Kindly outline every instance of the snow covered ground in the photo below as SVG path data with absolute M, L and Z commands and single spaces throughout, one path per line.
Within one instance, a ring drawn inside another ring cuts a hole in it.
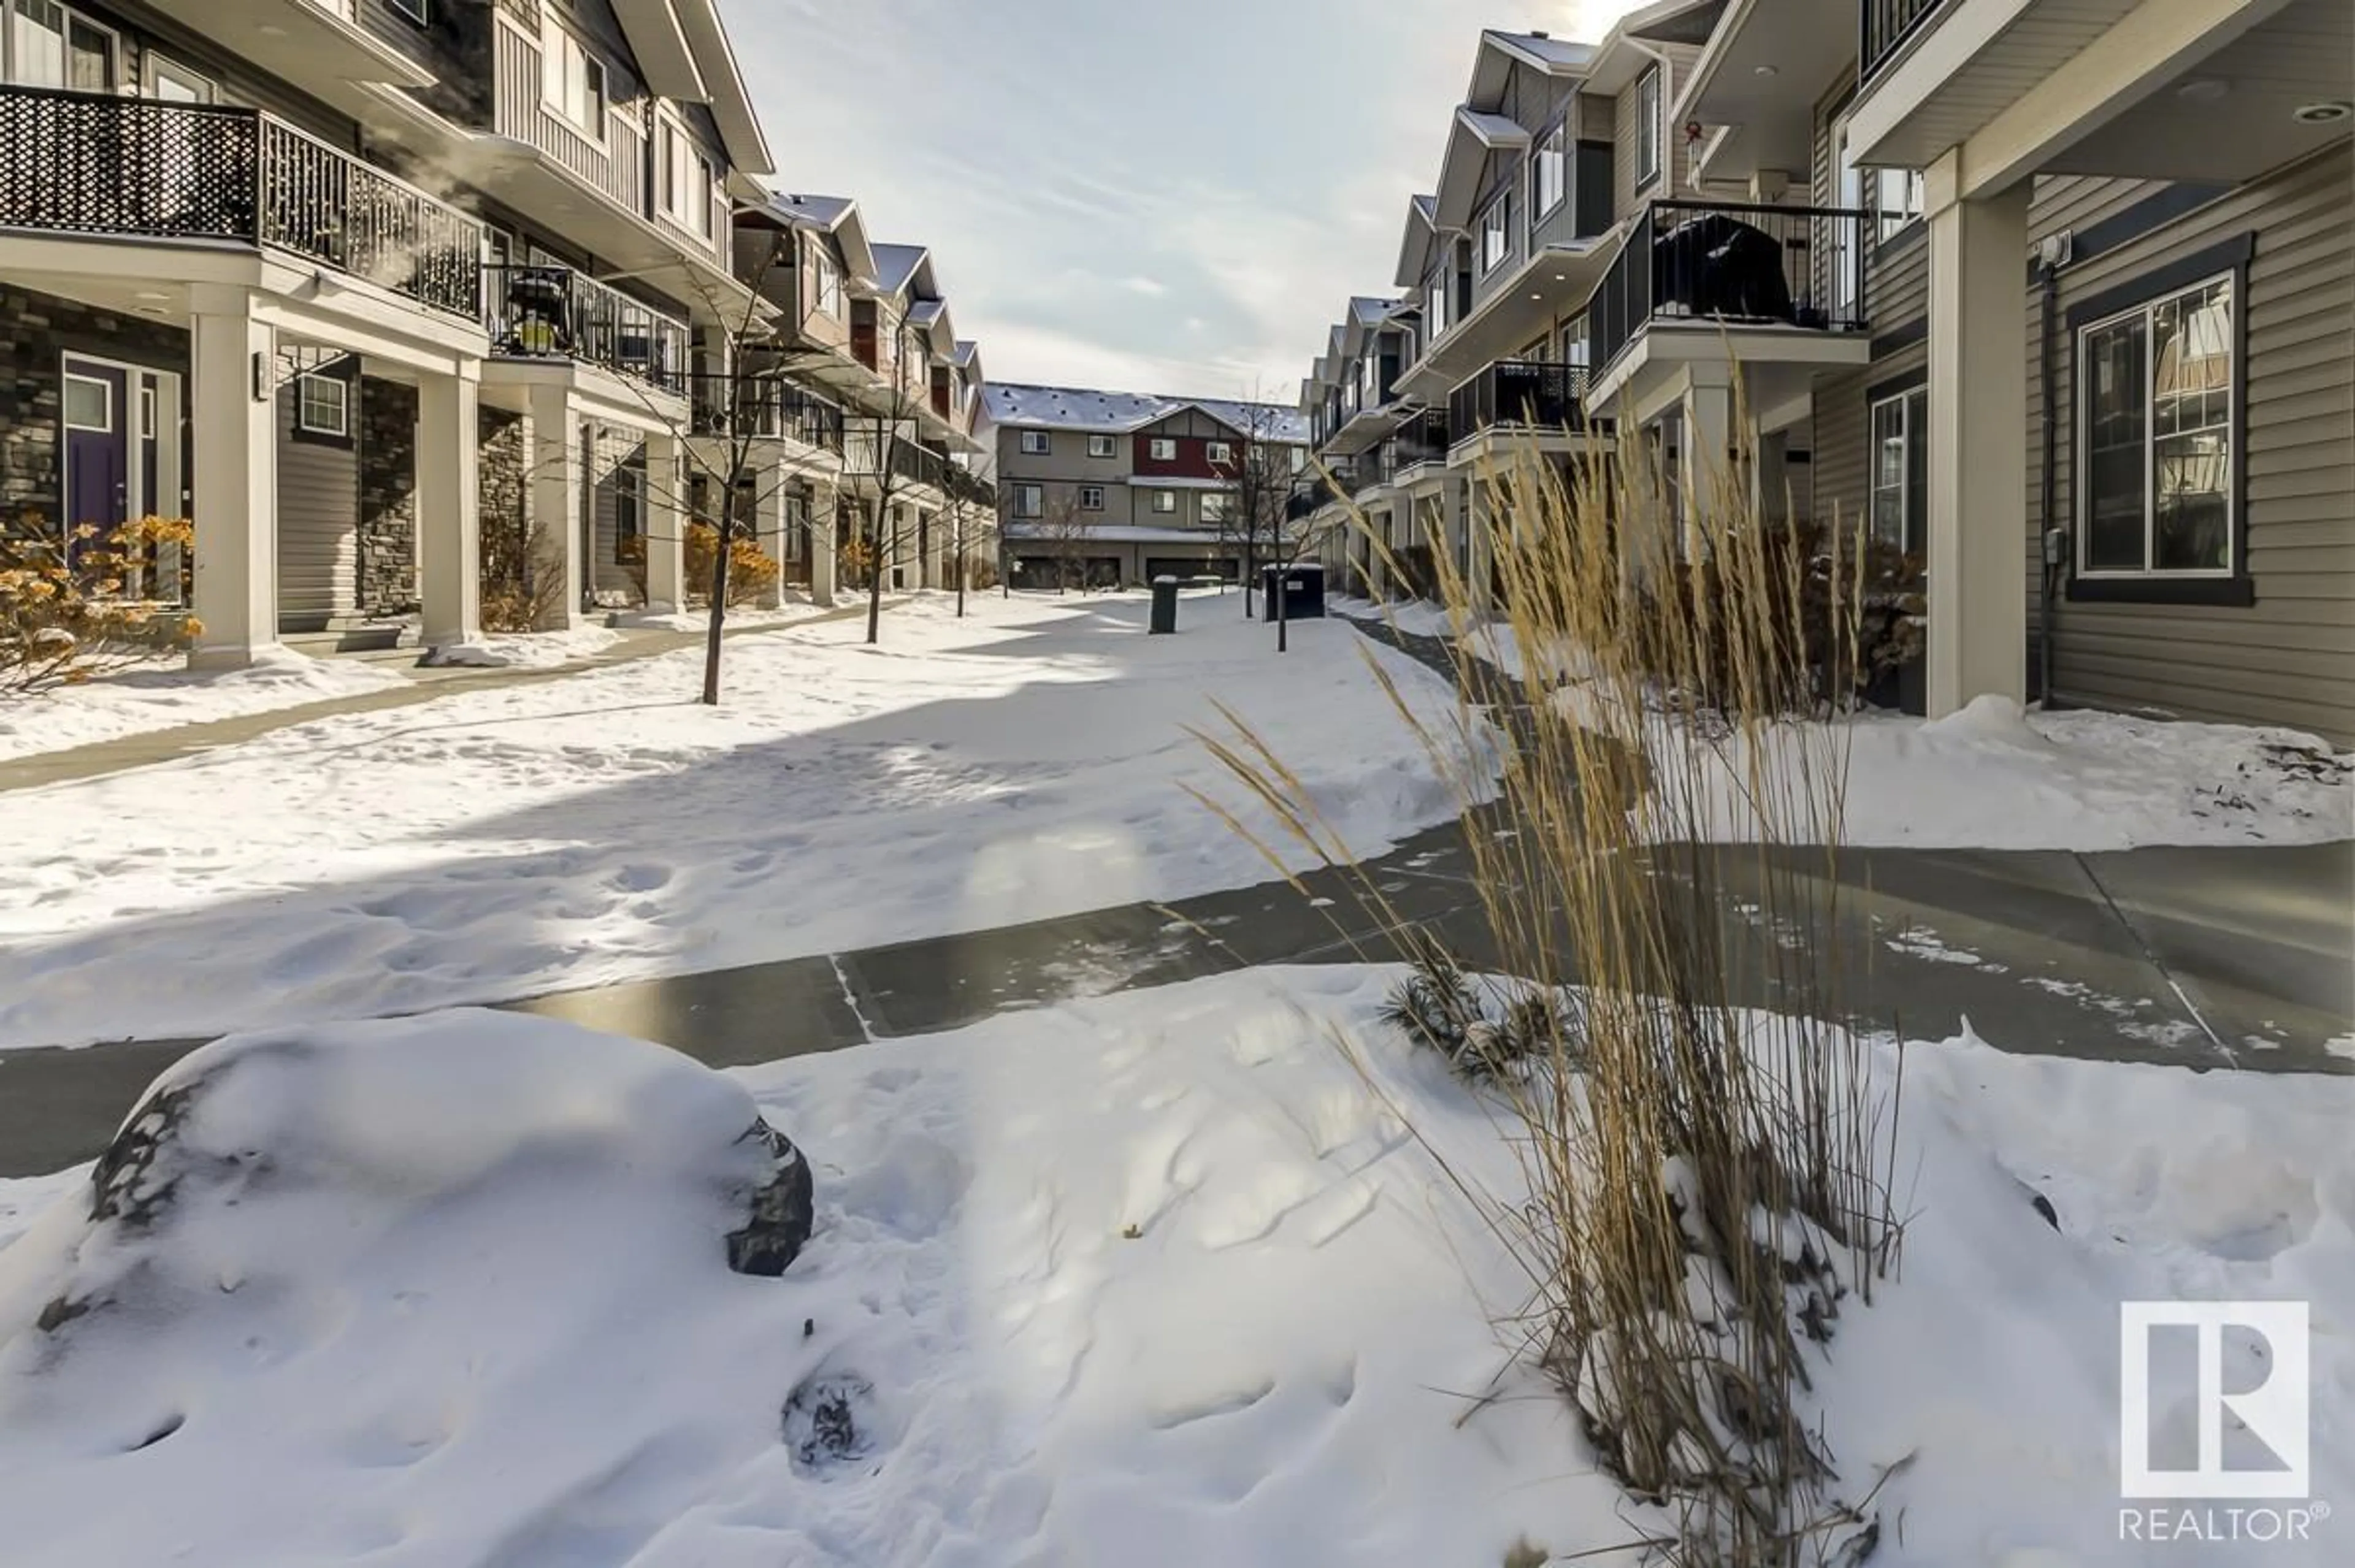
M 430 661 L 437 665 L 496 667 L 549 668 L 591 658 L 605 652 L 620 640 L 620 633 L 605 626 L 587 625 L 566 631 L 520 634 L 485 634 L 472 642 L 435 648 Z
M 1888 714 L 1859 715 L 1833 724 L 1793 723 L 1764 732 L 1763 764 L 1796 791 L 1800 778 L 1837 772 L 1844 754 L 1842 835 L 1849 845 L 2106 851 L 2148 845 L 2317 844 L 2355 835 L 2355 757 L 2338 756 L 2317 737 L 2292 731 L 2165 720 L 2093 711 L 2029 712 L 2002 698 L 1984 697 L 1947 719 L 1929 721 Z M 1651 726 L 1655 748 L 1691 746 L 1706 768 L 1707 785 L 1697 810 L 1678 816 L 1671 830 L 1684 836 L 1739 843 L 1756 837 L 1758 817 L 1749 804 L 1761 762 L 1743 737 L 1694 745 L 1678 727 L 1662 720 Z
M 29 695 L 0 698 L 0 761 L 94 744 L 132 735 L 368 693 L 408 683 L 398 671 L 349 660 L 320 660 L 289 651 L 265 663 L 240 670 L 196 674 L 179 668 L 135 667 L 76 685 Z
M 1148 637 L 1139 596 L 1010 601 L 977 595 L 964 622 L 932 595 L 891 613 L 874 649 L 856 620 L 786 629 L 730 643 L 722 708 L 699 708 L 699 649 L 524 687 L 454 693 L 402 711 L 322 720 L 176 763 L 23 794 L 14 809 L 41 829 L 0 841 L 0 1045 L 210 1033 L 288 1020 L 360 1017 L 856 947 L 1266 880 L 1266 862 L 1187 792 L 1190 785 L 1241 806 L 1241 795 L 1187 725 L 1216 726 L 1215 698 L 1268 730 L 1353 848 L 1370 853 L 1452 814 L 1456 805 L 1366 665 L 1365 641 L 1337 622 L 1303 623 L 1280 658 L 1257 624 L 1188 609 L 1179 636 Z M 1453 696 L 1431 672 L 1384 649 L 1378 656 L 1431 723 L 1448 724 Z
M 720 1095 L 667 1084 L 643 1121 L 602 1113 L 650 1076 L 614 1047 L 553 1026 L 460 1014 L 402 1027 L 462 1065 L 479 1030 L 527 1029 L 560 1077 L 546 1104 L 495 1069 L 339 1082 L 339 1093 L 247 1107 L 258 1141 L 275 1115 L 314 1159 L 350 1147 L 367 1195 L 357 1232 L 324 1227 L 297 1186 L 254 1213 L 155 1233 L 161 1291 L 186 1291 L 180 1312 L 68 1326 L 53 1357 L 22 1315 L 66 1267 L 103 1272 L 108 1256 L 61 1257 L 78 1214 L 52 1215 L 0 1256 L 0 1461 L 6 1559 L 36 1568 L 174 1562 L 246 1568 L 362 1559 L 391 1568 L 829 1568 L 1499 1563 L 1523 1540 L 1561 1563 L 1624 1545 L 1657 1523 L 1604 1481 L 1558 1396 L 1514 1361 L 1492 1322 L 1525 1288 L 1438 1162 L 1509 1200 L 1515 1169 L 1489 1111 L 1372 1019 L 1391 970 L 1258 970 L 746 1071 L 738 1079 L 815 1167 L 818 1233 L 780 1281 L 728 1275 L 684 1135 L 719 1126 Z M 2118 1539 L 2120 1301 L 2296 1299 L 2313 1304 L 2313 1497 L 2345 1498 L 2355 1485 L 2354 1081 L 2211 1074 L 2007 1055 L 1967 1039 L 1911 1049 L 1896 1168 L 1908 1224 L 1900 1278 L 1869 1306 L 1850 1301 L 1812 1371 L 1848 1496 L 1910 1457 L 1873 1500 L 1886 1525 L 1873 1568 L 2345 1563 L 2350 1525 L 2324 1518 L 2307 1543 L 2158 1548 Z M 2190 1353 L 2154 1363 L 2161 1452 L 2190 1451 Z M 48 1179 L 0 1185 L 0 1241 L 86 1186 Z M 829 1459 L 794 1390 L 840 1389 L 851 1424 Z M 529 1104 L 532 1136 L 501 1157 L 503 1104 Z M 2232 1345 L 2227 1386 L 2252 1387 L 2264 1372 Z

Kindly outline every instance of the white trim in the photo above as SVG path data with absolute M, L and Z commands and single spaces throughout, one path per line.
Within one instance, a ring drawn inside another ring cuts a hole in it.
M 540 36 L 538 41 L 540 59 L 539 102 L 559 122 L 602 151 L 610 151 L 609 127 L 612 114 L 611 69 L 603 54 L 561 23 L 551 10 L 542 9 Z M 578 51 L 584 62 L 596 66 L 596 98 L 599 123 L 594 129 L 575 118 L 559 99 L 549 97 L 550 38 L 561 38 Z
M 2246 308 L 2236 269 L 2229 268 L 2200 280 L 2169 290 L 2077 327 L 2073 334 L 2071 370 L 2072 423 L 2074 448 L 2072 453 L 2073 557 L 2074 575 L 2091 581 L 2223 581 L 2237 575 L 2240 526 L 2240 403 L 2244 375 L 2239 313 Z M 2225 413 L 2222 427 L 2226 457 L 2222 493 L 2225 504 L 2224 563 L 2221 568 L 2158 568 L 2151 564 L 2155 555 L 2158 489 L 2155 470 L 2158 434 L 2156 428 L 2158 360 L 2149 326 L 2158 307 L 2212 289 L 2220 283 L 2227 286 Z M 2091 400 L 2085 371 L 2087 341 L 2094 333 L 2138 318 L 2146 322 L 2142 397 L 2143 566 L 2093 568 L 2086 563 L 2089 538 Z
M 1632 187 L 1639 194 L 1662 181 L 1668 144 L 1665 122 L 1668 106 L 1666 100 L 1665 66 L 1655 60 L 1637 80 L 1635 85 L 1636 112 L 1636 161 Z M 1653 98 L 1648 127 L 1651 134 L 1650 166 L 1646 168 L 1644 163 L 1646 121 L 1642 114 L 1644 96 L 1648 88 Z
M 1115 437 L 1109 434 L 1090 433 L 1086 436 L 1087 445 L 1087 456 L 1092 459 L 1114 459 L 1117 457 L 1117 442 Z
M 66 368 L 61 374 L 60 430 L 69 432 L 123 434 L 111 381 Z M 104 408 L 103 423 L 76 422 L 71 411 L 70 389 L 76 383 L 97 387 L 101 394 Z
M 352 384 L 343 378 L 305 371 L 294 379 L 294 428 L 304 432 L 346 440 L 350 436 Z M 309 391 L 331 386 L 336 389 L 336 423 L 332 426 L 313 421 L 306 399 Z

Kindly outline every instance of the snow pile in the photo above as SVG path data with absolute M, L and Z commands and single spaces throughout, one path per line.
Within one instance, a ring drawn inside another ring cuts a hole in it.
M 282 649 L 246 668 L 205 673 L 148 666 L 29 695 L 0 697 L 0 761 L 103 742 L 127 736 L 362 695 L 406 685 L 408 677 L 380 665 L 347 659 L 318 659 Z
M 187 1316 L 35 1368 L 13 1357 L 0 1409 L 0 1501 L 12 1562 L 444 1564 L 989 1568 L 1007 1563 L 1489 1565 L 1523 1539 L 1560 1562 L 1624 1547 L 1661 1524 L 1603 1481 L 1560 1396 L 1514 1363 L 1519 1334 L 1490 1328 L 1528 1289 L 1438 1162 L 1509 1200 L 1516 1171 L 1500 1127 L 1438 1061 L 1373 1021 L 1396 969 L 1260 970 L 752 1070 L 744 1079 L 771 1121 L 805 1137 L 818 1177 L 818 1232 L 782 1280 L 743 1280 L 713 1264 L 703 1190 L 670 1181 L 677 1139 L 554 1105 L 532 1155 L 493 1161 L 458 1129 L 450 1179 L 371 1199 L 347 1238 L 291 1194 L 274 1215 L 321 1266 L 281 1278 L 254 1264 L 286 1255 L 259 1216 L 156 1238 L 193 1285 Z M 2355 1294 L 2355 1083 L 2009 1057 L 1968 1038 L 1909 1051 L 1897 1174 L 1907 1228 L 1899 1279 L 1843 1307 L 1833 1346 L 1810 1363 L 1847 1497 L 1911 1458 L 1872 1500 L 1885 1525 L 1874 1568 L 2088 1568 L 2158 1561 L 2117 1532 L 2119 1302 L 2135 1299 L 2305 1299 L 2314 1303 L 2314 1497 L 2346 1497 L 2355 1477 L 2355 1340 L 2337 1313 Z M 418 1123 L 419 1089 L 381 1082 L 304 1110 L 366 1149 Z M 2160 1455 L 2190 1452 L 2192 1357 L 2153 1361 Z M 2343 1562 L 2344 1541 L 2312 1548 L 2184 1549 L 2187 1562 Z M 49 1267 L 54 1219 L 0 1254 L 0 1278 Z M 623 1141 L 668 1163 L 627 1184 L 585 1157 Z M 2235 1344 L 2227 1386 L 2262 1377 Z
M 585 626 L 564 631 L 517 634 L 485 634 L 472 642 L 444 645 L 432 650 L 428 662 L 434 665 L 486 667 L 550 668 L 594 658 L 620 641 L 620 634 L 605 627 Z
M 66 1563 L 400 1562 L 620 1563 L 642 1541 L 723 1433 L 750 1446 L 771 1437 L 783 1390 L 767 1389 L 765 1412 L 739 1396 L 797 1342 L 806 1303 L 780 1281 L 730 1273 L 727 1238 L 772 1168 L 744 1087 L 661 1048 L 506 1014 L 457 1014 L 223 1042 L 168 1072 L 133 1128 L 165 1127 L 152 1148 L 127 1136 L 110 1159 L 0 1253 L 0 1512 L 11 1563 Z M 93 1192 L 105 1195 L 109 1218 L 91 1222 Z
M 1663 715 L 1646 720 L 1648 744 L 1661 756 L 1686 750 L 1704 769 L 1695 807 L 1676 809 L 1668 832 L 1726 843 L 1751 841 L 1760 829 L 1752 801 L 1761 775 L 1787 798 L 1821 800 L 1834 777 L 1844 779 L 1843 837 L 1848 845 L 2107 851 L 2143 846 L 2326 843 L 2355 833 L 2355 761 L 2313 735 L 2280 729 L 2163 720 L 2095 711 L 2028 712 L 2008 699 L 1984 695 L 1960 711 L 1936 721 L 1872 712 L 1829 722 L 1790 721 L 1725 738 L 1701 738 Z M 1593 689 L 1573 684 L 1555 691 L 1556 707 L 1575 719 L 1593 714 Z
M 723 619 L 723 628 L 744 628 L 788 625 L 829 613 L 805 597 L 790 596 L 785 603 L 777 608 L 757 608 L 747 605 L 730 606 Z M 645 608 L 620 611 L 612 617 L 612 624 L 620 628 L 702 633 L 709 629 L 709 609 L 687 610 Z M 886 594 L 886 604 L 896 603 L 900 596 Z
M 1269 880 L 1267 861 L 1188 792 L 1199 788 L 1242 814 L 1298 867 L 1308 861 L 1187 728 L 1218 728 L 1220 700 L 1262 727 L 1354 850 L 1373 854 L 1455 813 L 1457 802 L 1366 664 L 1363 640 L 1337 623 L 1302 622 L 1279 656 L 1260 623 L 1207 615 L 1175 636 L 1148 636 L 1142 596 L 973 602 L 969 619 L 931 595 L 892 612 L 873 648 L 855 617 L 730 641 L 720 709 L 700 707 L 700 648 L 527 685 L 453 692 L 400 713 L 322 720 L 173 764 L 43 790 L 39 832 L 0 844 L 0 1045 L 51 1045 L 386 1014 L 858 947 Z M 1401 655 L 1374 652 L 1430 726 L 1450 732 L 1455 703 L 1444 681 Z

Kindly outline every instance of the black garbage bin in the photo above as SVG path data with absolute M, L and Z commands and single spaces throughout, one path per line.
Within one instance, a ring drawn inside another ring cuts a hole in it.
M 1149 632 L 1155 635 L 1174 634 L 1176 630 L 1179 584 L 1174 576 L 1163 575 L 1154 579 L 1151 585 L 1151 599 Z
M 1281 618 L 1288 621 L 1324 617 L 1324 568 L 1320 562 L 1302 562 L 1287 568 L 1267 567 L 1263 572 L 1263 603 L 1269 606 L 1271 618 L 1280 609 Z

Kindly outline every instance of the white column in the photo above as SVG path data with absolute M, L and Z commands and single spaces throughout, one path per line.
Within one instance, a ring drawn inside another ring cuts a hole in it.
M 1731 383 L 1723 367 L 1694 365 L 1681 401 L 1678 486 L 1686 556 L 1696 560 L 1706 552 L 1710 520 L 1719 500 L 1742 494 L 1742 477 L 1734 472 Z
M 481 547 L 479 512 L 479 365 L 465 362 L 456 373 L 421 375 L 415 445 L 417 536 L 423 620 L 422 640 L 429 650 L 474 641 L 480 634 Z
M 530 393 L 528 515 L 532 530 L 533 571 L 561 580 L 562 594 L 545 606 L 539 630 L 569 630 L 579 624 L 584 570 L 580 543 L 584 464 L 580 447 L 581 418 L 576 400 L 566 387 L 538 386 Z
M 788 527 L 789 481 L 780 462 L 754 474 L 754 522 L 759 549 L 776 573 L 771 587 L 752 606 L 774 609 L 783 603 Z
M 685 492 L 687 481 L 678 436 L 666 433 L 647 437 L 645 454 L 647 481 L 645 536 L 646 593 L 649 610 L 678 610 L 686 606 L 684 549 L 686 524 Z
M 237 667 L 277 645 L 277 466 L 273 394 L 266 389 L 276 371 L 274 333 L 251 316 L 250 297 L 241 290 L 198 289 L 194 293 L 191 407 L 196 556 L 193 611 L 202 627 L 190 659 L 191 667 Z
M 819 483 L 814 491 L 810 533 L 810 592 L 813 603 L 821 607 L 832 607 L 837 591 L 836 547 L 837 492 L 832 483 Z
M 1928 336 L 1927 706 L 1931 718 L 1951 713 L 1982 694 L 2024 697 L 2026 674 L 2026 340 L 2024 277 L 2030 182 L 1991 198 L 1956 200 L 1958 154 L 1950 152 L 1925 172 L 1930 278 Z

